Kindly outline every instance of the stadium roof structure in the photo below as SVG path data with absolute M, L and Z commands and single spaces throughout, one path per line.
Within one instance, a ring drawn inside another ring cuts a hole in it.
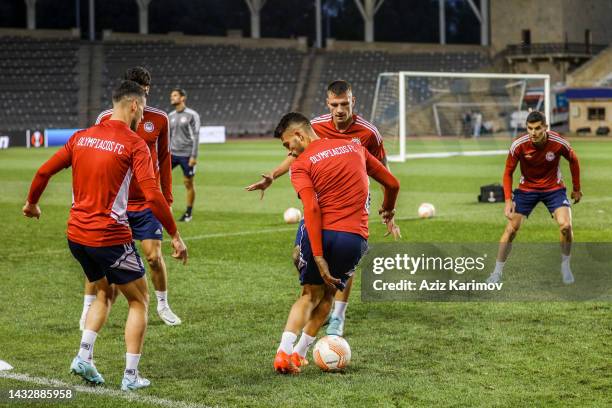
M 566 95 L 567 99 L 574 99 L 572 100 L 581 99 L 612 99 L 612 88 L 571 88 L 566 90 Z

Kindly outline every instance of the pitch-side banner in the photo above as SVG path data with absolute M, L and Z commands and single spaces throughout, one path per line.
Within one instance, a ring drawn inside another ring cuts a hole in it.
M 225 126 L 201 126 L 199 133 L 199 144 L 218 143 L 225 143 L 226 139 L 226 130 Z
M 6 131 L 0 130 L 0 149 L 6 149 L 10 147 L 26 147 L 26 136 L 25 138 L 26 133 L 22 130 L 18 131 Z
M 510 254 L 505 264 L 500 278 L 491 275 L 495 271 L 498 243 L 378 243 L 372 244 L 360 264 L 362 271 L 362 301 L 612 301 L 612 243 L 574 243 L 571 248 L 569 267 L 570 274 L 562 270 L 560 243 L 517 243 L 512 245 Z

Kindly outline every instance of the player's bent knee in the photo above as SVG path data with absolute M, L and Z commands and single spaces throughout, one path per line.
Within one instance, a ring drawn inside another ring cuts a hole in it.
M 146 258 L 148 264 L 152 270 L 157 271 L 161 269 L 162 262 L 162 258 L 161 253 L 155 252 L 154 253 L 148 254 Z
M 559 225 L 560 232 L 565 235 L 569 235 L 571 233 L 572 229 L 571 223 L 569 222 L 561 222 Z
M 520 228 L 520 224 L 515 224 L 511 222 L 509 222 L 506 227 L 506 233 L 512 238 L 514 238 L 519 230 Z

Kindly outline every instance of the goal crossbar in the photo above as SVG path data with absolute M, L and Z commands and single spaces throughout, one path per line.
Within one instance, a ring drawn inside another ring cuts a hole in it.
M 415 71 L 400 71 L 398 72 L 384 72 L 379 74 L 377 81 L 372 108 L 372 114 L 371 121 L 377 125 L 375 116 L 378 108 L 384 109 L 386 105 L 378 106 L 380 97 L 380 90 L 383 77 L 391 77 L 393 81 L 397 80 L 396 108 L 398 112 L 397 123 L 397 129 L 399 140 L 399 154 L 389 156 L 393 159 L 403 161 L 408 157 L 406 149 L 407 125 L 407 79 L 412 77 L 462 79 L 507 80 L 516 80 L 503 86 L 508 87 L 518 85 L 523 81 L 543 81 L 543 90 L 544 112 L 547 118 L 551 118 L 550 83 L 550 76 L 546 74 L 523 74 L 501 73 L 467 72 L 437 72 Z M 435 111 L 438 107 L 465 106 L 485 106 L 490 104 L 484 101 L 480 102 L 446 102 L 440 101 L 433 104 Z M 513 103 L 500 101 L 497 106 L 513 106 Z M 452 90 L 445 90 L 441 93 L 453 94 Z

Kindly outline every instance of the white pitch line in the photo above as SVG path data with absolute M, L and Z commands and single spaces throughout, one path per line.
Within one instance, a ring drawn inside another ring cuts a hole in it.
M 224 233 L 216 233 L 199 235 L 183 238 L 184 241 L 199 240 L 204 239 L 237 236 L 254 235 L 268 233 L 282 232 L 296 230 L 298 227 L 282 227 L 284 228 L 265 229 L 254 231 L 244 231 Z M 32 251 L 25 253 L 11 253 L 4 256 L 7 258 L 11 258 L 35 255 L 51 255 L 64 253 L 68 250 L 64 249 L 48 249 L 50 250 L 36 251 Z M 584 203 L 597 203 L 611 201 L 612 197 L 599 197 L 601 198 L 588 199 L 581 201 Z M 395 219 L 399 221 L 406 220 L 415 220 L 419 217 L 409 216 L 399 216 Z M 444 216 L 466 214 L 466 210 L 455 213 L 446 212 Z M 370 223 L 375 222 L 372 216 L 370 219 Z M 482 212 L 479 208 L 477 212 Z
M 289 231 L 297 231 L 297 226 L 293 227 L 289 227 L 270 229 L 264 229 L 256 231 L 245 231 L 225 233 L 219 233 L 207 234 L 196 236 L 185 237 L 184 239 L 185 241 L 192 240 L 196 240 L 212 238 L 225 237 L 233 236 L 254 235 L 262 233 L 269 233 Z
M 139 402 L 166 407 L 191 408 L 211 408 L 209 406 L 181 401 L 167 399 L 146 395 L 142 395 L 135 392 L 126 392 L 100 387 L 95 387 L 79 385 L 75 385 L 67 383 L 54 379 L 42 377 L 34 377 L 27 374 L 9 373 L 1 372 L 0 379 L 4 378 L 24 382 L 50 387 L 63 388 L 70 388 L 78 392 L 110 397 L 119 398 L 129 401 Z
M 259 234 L 280 232 L 296 230 L 297 226 L 295 227 L 287 227 L 272 229 L 265 229 L 254 231 L 246 231 L 223 233 L 216 233 L 192 236 L 184 237 L 183 241 L 199 240 L 203 239 L 250 235 L 255 235 Z M 26 253 L 11 253 L 6 255 L 7 258 L 11 258 L 35 255 L 52 255 L 56 254 L 67 253 L 69 249 L 48 249 L 50 250 L 36 251 L 30 251 Z

